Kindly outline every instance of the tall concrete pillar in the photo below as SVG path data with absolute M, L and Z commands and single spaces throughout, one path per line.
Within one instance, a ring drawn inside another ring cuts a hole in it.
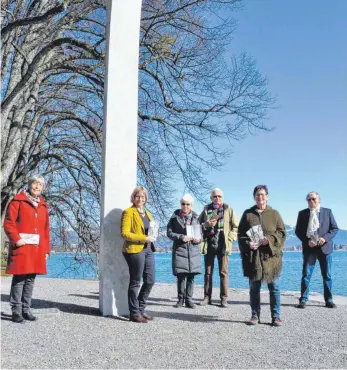
M 101 205 L 101 239 L 99 264 L 100 268 L 100 294 L 99 307 L 104 316 L 120 316 L 128 314 L 127 292 L 128 282 L 128 268 L 122 253 L 123 241 L 120 234 L 120 223 L 122 210 L 130 206 L 130 195 L 137 183 L 137 128 L 138 94 L 139 37 L 142 0 L 107 0 L 107 53 L 105 71 L 103 146 L 103 167 Z

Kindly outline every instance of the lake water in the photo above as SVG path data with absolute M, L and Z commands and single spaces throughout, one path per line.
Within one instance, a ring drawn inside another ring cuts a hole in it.
M 48 262 L 48 274 L 41 277 L 60 278 L 97 279 L 97 273 L 95 269 L 95 255 L 88 255 L 84 254 L 78 255 L 77 261 L 74 254 L 52 254 Z M 301 278 L 302 266 L 302 252 L 284 252 L 283 261 L 283 268 L 281 276 L 281 290 L 299 291 Z M 338 251 L 333 254 L 332 272 L 333 286 L 333 294 L 347 296 L 347 251 Z M 171 253 L 163 253 L 159 254 L 155 254 L 156 266 L 156 281 L 159 283 L 176 283 L 176 278 L 172 275 L 171 264 Z M 243 275 L 241 265 L 241 261 L 239 253 L 233 253 L 229 260 L 229 288 L 248 288 L 248 281 Z M 323 294 L 323 287 L 318 260 L 311 281 L 310 288 L 312 292 L 318 292 Z M 218 266 L 216 262 L 213 282 L 214 286 L 219 287 Z M 196 284 L 203 285 L 203 274 L 196 277 Z

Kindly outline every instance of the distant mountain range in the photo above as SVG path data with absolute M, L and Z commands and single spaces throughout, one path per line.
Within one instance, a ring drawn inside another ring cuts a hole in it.
M 296 237 L 295 232 L 295 226 L 285 225 L 286 227 L 287 232 L 287 236 L 285 245 L 290 246 L 292 246 L 301 245 L 301 241 Z M 334 244 L 341 245 L 347 245 L 347 230 L 340 229 L 337 234 L 333 240 Z

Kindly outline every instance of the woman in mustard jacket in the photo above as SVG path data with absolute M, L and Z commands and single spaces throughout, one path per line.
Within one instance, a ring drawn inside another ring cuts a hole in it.
M 128 264 L 130 277 L 128 292 L 128 302 L 130 314 L 130 320 L 139 323 L 146 323 L 154 318 L 145 313 L 146 303 L 151 290 L 155 282 L 155 262 L 153 253 L 155 249 L 153 244 L 154 238 L 147 236 L 150 222 L 152 218 L 151 214 L 144 208 L 148 198 L 147 190 L 141 186 L 137 186 L 134 190 L 131 196 L 132 207 L 128 208 L 123 211 L 121 223 L 121 234 L 125 241 L 123 247 L 123 254 Z M 143 283 L 139 293 L 138 293 L 141 283 L 141 277 L 143 277 Z

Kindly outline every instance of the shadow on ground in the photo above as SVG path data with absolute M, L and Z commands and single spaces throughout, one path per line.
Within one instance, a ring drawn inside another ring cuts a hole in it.
M 94 307 L 78 305 L 77 304 L 69 303 L 56 302 L 47 300 L 37 299 L 32 299 L 32 303 L 31 306 L 33 309 L 56 308 L 60 311 L 68 313 L 77 314 L 97 316 L 101 316 L 99 309 Z M 1 294 L 1 302 L 9 302 L 9 295 Z

